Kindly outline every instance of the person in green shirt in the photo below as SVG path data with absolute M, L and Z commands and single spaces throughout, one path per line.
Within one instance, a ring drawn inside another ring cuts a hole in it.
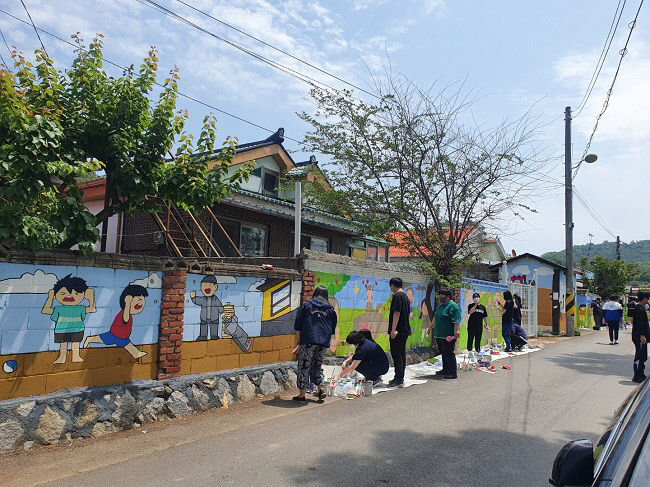
M 442 290 L 438 293 L 439 299 L 439 304 L 435 312 L 433 322 L 427 333 L 433 333 L 436 340 L 437 347 L 440 352 L 442 357 L 443 367 L 436 375 L 440 375 L 446 379 L 457 379 L 457 364 L 455 354 L 455 347 L 457 339 L 460 337 L 459 329 L 462 317 L 460 307 L 452 300 L 452 296 L 450 290 Z

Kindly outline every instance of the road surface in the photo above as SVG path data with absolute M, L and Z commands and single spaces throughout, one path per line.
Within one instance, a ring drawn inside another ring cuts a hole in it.
M 550 344 L 541 351 L 496 363 L 513 367 L 493 375 L 477 371 L 461 372 L 457 381 L 432 380 L 422 385 L 350 401 L 333 399 L 326 404 L 297 405 L 286 399 L 267 399 L 165 423 L 158 423 L 65 447 L 42 448 L 0 458 L 0 485 L 130 486 L 305 486 L 378 486 L 546 486 L 554 456 L 565 441 L 578 438 L 597 439 L 619 404 L 635 385 L 630 381 L 633 349 L 628 332 L 623 332 L 619 346 L 610 346 L 604 330 Z

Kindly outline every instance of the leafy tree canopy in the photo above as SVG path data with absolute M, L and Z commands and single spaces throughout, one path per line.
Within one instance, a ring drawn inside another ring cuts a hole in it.
M 598 256 L 591 261 L 584 257 L 580 260 L 580 266 L 593 274 L 591 278 L 585 277 L 584 281 L 589 291 L 604 297 L 613 296 L 622 296 L 625 292 L 626 286 L 630 285 L 638 272 L 638 266 L 633 263 L 626 263 L 621 260 L 611 260 Z
M 68 248 L 77 243 L 83 251 L 92 252 L 99 236 L 96 226 L 118 212 L 156 211 L 158 205 L 148 197 L 156 196 L 185 209 L 199 209 L 218 202 L 248 177 L 250 165 L 228 171 L 236 150 L 237 139 L 228 136 L 215 156 L 208 162 L 203 154 L 213 153 L 216 140 L 216 120 L 211 116 L 205 117 L 200 135 L 196 138 L 183 130 L 189 112 L 176 109 L 179 76 L 177 67 L 171 70 L 161 86 L 157 84 L 158 62 L 155 48 L 151 49 L 138 70 L 131 65 L 118 77 L 110 76 L 103 68 L 102 36 L 98 35 L 86 48 L 78 35 L 72 35 L 77 45 L 76 56 L 70 69 L 58 72 L 44 52 L 37 50 L 35 66 L 14 49 L 13 53 L 14 67 L 0 70 L 0 242 L 10 246 L 29 248 Z M 107 194 L 104 209 L 95 216 L 84 207 L 78 181 L 90 179 L 95 171 L 105 171 Z M 175 146 L 175 153 L 171 159 L 165 160 Z

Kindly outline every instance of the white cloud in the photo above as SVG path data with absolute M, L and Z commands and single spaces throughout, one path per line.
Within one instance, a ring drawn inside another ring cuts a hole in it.
M 235 277 L 231 276 L 215 276 L 218 284 L 235 284 L 237 281 Z
M 58 280 L 57 276 L 53 274 L 47 274 L 38 268 L 33 274 L 29 273 L 25 273 L 19 278 L 11 278 L 0 281 L 0 294 L 47 294 L 54 286 Z
M 536 271 L 538 277 L 545 276 L 553 275 L 554 274 L 554 270 L 550 267 L 546 266 L 541 266 L 537 269 L 537 273 Z
M 262 279 L 251 284 L 248 289 L 249 292 L 253 292 L 258 291 L 257 287 L 263 284 L 265 281 L 266 280 Z
M 528 266 L 524 265 L 519 265 L 515 267 L 510 271 L 512 275 L 526 275 L 530 274 L 530 270 Z
M 151 273 L 148 277 L 142 278 L 132 282 L 130 284 L 144 286 L 142 287 L 153 289 L 160 289 L 162 286 L 162 281 L 161 276 L 157 273 Z

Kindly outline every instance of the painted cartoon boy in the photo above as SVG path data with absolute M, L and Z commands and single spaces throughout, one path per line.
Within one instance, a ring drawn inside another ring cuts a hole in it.
M 220 299 L 215 295 L 218 285 L 216 277 L 212 275 L 205 276 L 201 283 L 201 291 L 203 296 L 197 297 L 194 291 L 190 292 L 190 297 L 193 303 L 201 307 L 200 322 L 200 333 L 196 341 L 204 341 L 208 340 L 208 329 L 209 331 L 211 340 L 219 339 L 219 317 L 224 311 L 224 307 Z
M 94 293 L 87 285 L 84 279 L 77 277 L 73 277 L 69 274 L 57 282 L 49 293 L 41 313 L 51 315 L 51 320 L 55 322 L 54 341 L 60 344 L 60 354 L 53 364 L 62 364 L 66 363 L 68 344 L 71 344 L 72 354 L 72 362 L 84 362 L 79 353 L 80 344 L 83 339 L 85 329 L 84 322 L 87 313 L 96 312 Z M 55 298 L 62 305 L 52 307 Z M 84 299 L 88 300 L 89 306 L 80 305 Z
M 106 345 L 114 345 L 118 347 L 123 348 L 132 355 L 135 360 L 147 355 L 147 352 L 141 351 L 134 346 L 130 340 L 133 323 L 133 315 L 141 313 L 144 309 L 145 303 L 145 299 L 148 295 L 147 289 L 141 285 L 129 284 L 122 292 L 119 299 L 121 310 L 117 315 L 114 320 L 109 331 L 99 335 L 89 336 L 85 341 L 83 347 L 86 348 L 92 343 L 102 343 Z

